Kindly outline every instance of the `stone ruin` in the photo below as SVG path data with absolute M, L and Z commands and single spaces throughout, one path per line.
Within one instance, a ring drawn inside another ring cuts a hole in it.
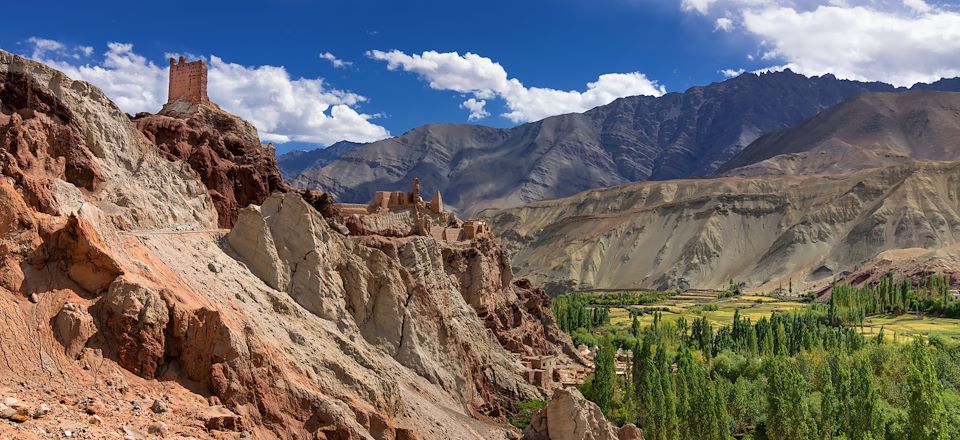
M 556 369 L 556 357 L 551 355 L 544 356 L 532 356 L 522 357 L 521 362 L 525 368 L 526 380 L 531 384 L 548 390 L 555 387 L 555 383 L 559 381 L 559 370 Z
M 492 234 L 489 225 L 481 220 L 460 221 L 454 213 L 445 210 L 440 192 L 436 191 L 430 201 L 424 201 L 421 195 L 421 185 L 418 177 L 413 177 L 411 192 L 397 191 L 379 191 L 375 193 L 372 201 L 367 204 L 354 204 L 342 203 L 336 205 L 348 226 L 355 226 L 350 230 L 356 234 L 359 230 L 374 231 L 381 234 L 405 236 L 410 235 L 430 236 L 438 241 L 449 242 L 469 241 Z
M 210 104 L 207 94 L 207 66 L 203 60 L 187 62 L 185 56 L 180 56 L 178 60 L 171 58 L 169 60 L 169 75 L 168 98 L 167 104 L 173 103 L 178 100 L 185 100 L 194 104 Z

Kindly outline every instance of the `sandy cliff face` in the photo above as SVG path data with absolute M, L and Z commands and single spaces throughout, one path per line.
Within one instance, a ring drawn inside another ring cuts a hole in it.
M 555 291 L 570 287 L 593 288 L 724 288 L 730 279 L 745 281 L 750 288 L 773 288 L 792 279 L 797 289 L 816 289 L 848 271 L 863 270 L 878 261 L 880 253 L 913 248 L 948 250 L 960 241 L 960 163 L 952 162 L 922 162 L 831 177 L 724 178 L 641 183 L 585 192 L 568 198 L 538 202 L 517 208 L 483 212 L 514 254 L 517 273 L 538 282 L 551 282 Z
M 330 207 L 329 200 L 315 195 L 275 194 L 256 206 L 238 210 L 233 231 L 215 229 L 226 211 L 210 196 L 218 189 L 181 158 L 194 157 L 195 144 L 167 143 L 183 152 L 156 148 L 99 90 L 34 62 L 0 51 L 0 147 L 7 156 L 0 181 L 0 314 L 6 323 L 0 330 L 0 396 L 17 396 L 29 417 L 15 425 L 0 423 L 0 436 L 42 438 L 66 435 L 96 438 L 149 433 L 202 438 L 237 438 L 243 431 L 260 438 L 362 439 L 483 439 L 516 436 L 501 420 L 514 400 L 543 394 L 521 379 L 522 367 L 499 341 L 515 341 L 517 352 L 560 353 L 570 343 L 560 335 L 535 288 L 511 284 L 503 254 L 468 243 L 454 251 L 426 237 L 349 237 L 331 227 L 315 207 Z M 502 321 L 481 319 L 476 310 L 515 305 L 515 299 L 527 301 Z M 171 136 L 206 136 L 207 132 L 176 129 Z M 521 337 L 516 329 L 536 329 L 540 333 Z

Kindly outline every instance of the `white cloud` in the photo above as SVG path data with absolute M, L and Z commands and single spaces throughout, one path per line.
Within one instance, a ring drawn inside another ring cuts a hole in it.
M 720 30 L 728 32 L 733 29 L 733 20 L 729 18 L 725 17 L 721 17 L 716 20 L 714 31 Z
M 485 108 L 486 104 L 486 100 L 478 100 L 474 98 L 470 98 L 460 104 L 460 108 L 467 109 L 471 112 L 467 118 L 472 121 L 482 119 L 489 116 L 489 112 Z
M 517 78 L 510 78 L 503 67 L 489 58 L 471 53 L 461 55 L 456 52 L 441 53 L 434 51 L 427 51 L 420 54 L 409 54 L 396 50 L 387 52 L 372 50 L 366 54 L 373 59 L 386 61 L 389 70 L 401 70 L 417 73 L 427 81 L 431 88 L 439 90 L 448 90 L 470 95 L 477 100 L 504 99 L 508 111 L 502 115 L 514 122 L 528 122 L 563 113 L 582 112 L 594 107 L 606 104 L 620 97 L 638 95 L 652 95 L 659 96 L 665 93 L 665 88 L 639 72 L 606 74 L 600 75 L 596 82 L 587 83 L 585 92 L 570 91 L 524 86 Z M 478 114 L 469 105 L 478 107 L 479 100 L 470 104 L 464 103 L 462 107 L 470 109 L 472 118 Z
M 86 46 L 69 47 L 61 42 L 54 40 L 37 37 L 30 37 L 25 42 L 33 48 L 30 54 L 33 59 L 38 59 L 50 56 L 67 57 L 78 59 L 91 56 L 93 48 Z
M 679 0 L 681 9 L 714 21 L 714 30 L 744 32 L 756 38 L 759 50 L 747 56 L 749 61 L 762 60 L 808 75 L 834 74 L 840 78 L 888 82 L 897 85 L 909 86 L 917 82 L 927 82 L 960 75 L 960 13 L 955 9 L 925 0 Z
M 276 66 L 246 66 L 227 62 L 216 56 L 209 56 L 208 94 L 212 100 L 224 109 L 249 121 L 257 127 L 262 140 L 279 143 L 295 141 L 327 145 L 340 140 L 367 142 L 390 136 L 386 129 L 371 122 L 376 116 L 362 113 L 357 110 L 358 104 L 366 101 L 366 97 L 350 92 L 329 88 L 322 78 L 291 78 L 285 68 Z M 34 58 L 62 71 L 72 78 L 90 82 L 98 86 L 123 110 L 129 113 L 158 111 L 166 100 L 168 75 L 166 64 L 161 67 L 135 52 L 131 44 L 109 43 L 102 62 L 78 64 L 65 50 L 41 39 L 31 39 Z
M 683 9 L 689 11 L 693 10 L 700 13 L 706 15 L 709 11 L 710 5 L 716 2 L 718 0 L 682 0 L 681 4 Z
M 26 42 L 33 46 L 31 57 L 38 58 L 45 56 L 48 52 L 56 52 L 64 50 L 65 46 L 58 41 L 36 37 L 29 37 Z
M 926 13 L 930 12 L 935 9 L 923 0 L 903 0 L 903 4 L 913 10 L 919 13 Z
M 832 73 L 842 78 L 862 80 L 879 80 L 902 86 L 909 86 L 917 82 L 930 82 L 945 77 L 960 76 L 960 14 L 942 11 L 915 16 L 908 16 L 900 13 L 880 11 L 860 6 L 847 8 L 831 6 L 821 6 L 811 11 L 801 12 L 789 7 L 776 7 L 757 11 L 747 10 L 743 12 L 743 25 L 746 30 L 766 40 L 768 50 L 763 58 L 781 60 L 792 70 L 809 75 Z
M 296 141 L 328 144 L 341 140 L 347 140 L 367 142 L 387 137 L 388 133 L 383 127 L 370 123 L 372 116 L 359 113 L 354 107 L 365 100 L 365 96 L 326 87 L 322 79 L 291 78 L 285 68 L 265 65 L 252 67 L 226 62 L 215 56 L 211 56 L 208 77 L 208 92 L 212 100 L 228 110 L 252 122 L 261 132 L 261 136 L 268 141 L 279 142 Z
M 725 77 L 730 78 L 736 77 L 744 73 L 745 69 L 740 68 L 742 69 L 724 69 L 719 72 L 725 76 Z
M 332 66 L 336 68 L 342 68 L 351 66 L 353 64 L 352 62 L 343 60 L 338 58 L 333 54 L 329 52 L 324 52 L 319 55 L 321 58 L 331 62 Z
M 156 112 L 165 101 L 167 90 L 167 70 L 149 62 L 143 57 L 135 53 L 132 45 L 110 42 L 101 64 L 74 64 L 72 57 L 51 57 L 44 53 L 33 58 L 64 72 L 69 77 L 86 81 L 97 85 L 123 110 L 130 113 L 145 111 Z

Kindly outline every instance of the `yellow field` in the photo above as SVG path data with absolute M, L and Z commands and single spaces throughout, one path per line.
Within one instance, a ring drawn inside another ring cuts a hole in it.
M 748 318 L 755 322 L 762 317 L 768 317 L 774 312 L 784 312 L 805 307 L 804 303 L 777 299 L 772 297 L 748 295 L 721 299 L 713 295 L 701 293 L 682 293 L 661 301 L 643 306 L 633 306 L 633 308 L 650 308 L 667 309 L 661 313 L 664 321 L 673 322 L 683 315 L 688 321 L 704 315 L 715 327 L 731 325 L 735 311 L 739 308 L 741 317 Z M 880 315 L 867 318 L 862 329 L 866 336 L 876 335 L 883 327 L 886 340 L 890 341 L 907 342 L 917 335 L 928 337 L 937 335 L 960 342 L 960 320 L 954 319 L 905 314 L 903 315 Z M 610 308 L 611 324 L 620 327 L 629 327 L 631 323 L 629 312 L 626 308 Z M 653 319 L 652 315 L 645 315 L 640 318 L 640 323 L 645 326 L 651 324 Z
M 682 293 L 655 303 L 643 306 L 634 306 L 634 308 L 663 308 L 667 310 L 662 313 L 662 319 L 666 321 L 674 321 L 681 316 L 685 316 L 688 321 L 700 316 L 705 316 L 714 326 L 723 326 L 731 324 L 735 312 L 738 308 L 742 317 L 748 317 L 754 322 L 762 317 L 768 317 L 775 311 L 782 312 L 802 308 L 805 304 L 798 302 L 779 300 L 771 297 L 748 295 L 720 299 L 715 295 L 700 293 Z M 623 308 L 611 308 L 611 323 L 615 325 L 630 325 L 630 318 L 628 310 Z M 652 315 L 643 315 L 640 320 L 641 324 L 650 324 L 653 319 Z M 716 310 L 703 310 L 705 305 L 708 309 L 716 305 Z
M 939 336 L 960 341 L 960 320 L 956 319 L 924 316 L 918 316 L 914 314 L 906 314 L 902 315 L 880 315 L 867 318 L 864 324 L 863 331 L 864 335 L 876 335 L 883 327 L 886 340 L 901 342 L 907 342 L 917 335 L 926 337 Z

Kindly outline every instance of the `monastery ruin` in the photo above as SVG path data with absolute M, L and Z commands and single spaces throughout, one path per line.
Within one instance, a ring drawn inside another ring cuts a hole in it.
M 171 58 L 169 60 L 169 67 L 168 104 L 172 103 L 178 100 L 185 100 L 195 104 L 206 104 L 210 103 L 207 93 L 207 66 L 203 60 L 187 62 L 185 56 L 180 56 L 178 60 Z
M 402 236 L 415 235 L 430 236 L 439 241 L 450 242 L 466 241 L 490 234 L 490 228 L 486 222 L 479 220 L 460 221 L 453 212 L 445 211 L 440 192 L 436 191 L 428 203 L 420 196 L 421 188 L 419 178 L 413 177 L 411 192 L 397 191 L 379 191 L 375 193 L 372 201 L 368 204 L 352 204 L 344 203 L 336 205 L 352 232 L 373 231 L 387 235 Z

